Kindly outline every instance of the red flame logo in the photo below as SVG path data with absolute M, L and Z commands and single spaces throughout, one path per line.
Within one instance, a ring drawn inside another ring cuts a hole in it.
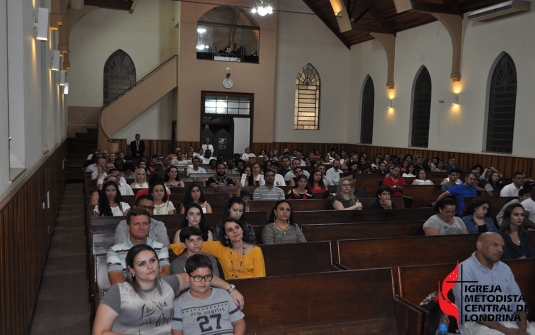
M 458 279 L 458 275 L 459 265 L 457 261 L 457 264 L 453 271 L 445 278 L 442 284 L 442 291 L 440 288 L 440 281 L 438 290 L 439 294 L 439 305 L 443 313 L 450 316 L 454 317 L 457 321 L 458 327 L 460 327 L 459 316 L 459 310 L 457 306 L 452 302 L 448 298 L 448 294 L 451 289 L 455 286 Z

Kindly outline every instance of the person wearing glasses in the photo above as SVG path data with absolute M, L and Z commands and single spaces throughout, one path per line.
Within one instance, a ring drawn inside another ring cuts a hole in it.
M 337 191 L 333 198 L 333 208 L 336 210 L 362 210 L 363 208 L 362 204 L 360 203 L 358 199 L 355 199 L 353 185 L 348 177 L 344 177 L 339 180 Z
M 462 219 L 469 233 L 474 234 L 480 234 L 484 232 L 499 232 L 495 225 L 493 221 L 490 217 L 490 202 L 486 199 L 482 197 L 477 197 L 471 201 L 465 210 L 463 214 L 465 215 Z
M 160 242 L 164 245 L 169 245 L 170 243 L 166 227 L 164 223 L 160 221 L 155 220 L 152 216 L 154 211 L 154 201 L 151 195 L 143 195 L 137 198 L 133 207 L 135 209 L 144 209 L 151 215 L 150 219 L 149 238 L 154 241 Z M 119 222 L 116 228 L 114 238 L 114 243 L 116 244 L 120 243 L 129 238 L 129 234 L 127 228 L 127 221 L 123 220 Z
M 100 302 L 97 310 L 92 335 L 111 334 L 168 335 L 171 331 L 174 311 L 173 306 L 174 299 L 179 295 L 180 291 L 188 288 L 196 281 L 185 274 L 164 276 L 161 274 L 159 257 L 153 248 L 145 244 L 138 244 L 130 248 L 125 256 L 126 274 L 126 280 L 112 285 Z M 204 275 L 199 282 L 201 284 L 209 282 L 209 286 L 226 289 L 229 293 L 234 303 L 232 310 L 243 308 L 244 304 L 243 296 L 237 291 L 235 287 L 217 277 Z
M 223 232 L 219 237 L 219 241 L 207 241 L 203 242 L 200 252 L 212 255 L 217 259 L 223 271 L 226 280 L 248 278 L 266 277 L 264 258 L 261 249 L 249 240 L 248 236 L 244 235 L 243 224 L 235 218 L 229 217 L 224 221 Z M 180 255 L 184 249 L 182 244 L 175 243 L 170 245 L 170 247 L 176 255 Z
M 245 333 L 246 325 L 243 314 L 234 302 L 229 293 L 222 289 L 212 288 L 210 284 L 214 277 L 212 270 L 213 265 L 209 258 L 204 255 L 196 254 L 187 259 L 186 265 L 187 279 L 190 289 L 179 297 L 173 301 L 173 307 L 174 313 L 171 327 L 173 335 L 192 334 L 196 334 L 209 332 L 217 328 L 217 334 L 237 334 L 241 335 Z

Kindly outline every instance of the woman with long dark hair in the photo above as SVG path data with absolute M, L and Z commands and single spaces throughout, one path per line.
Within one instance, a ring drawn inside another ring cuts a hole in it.
M 262 240 L 264 244 L 296 243 L 301 242 L 307 242 L 300 228 L 294 223 L 293 213 L 290 202 L 286 200 L 280 200 L 275 205 L 272 211 L 268 224 L 262 229 Z
M 186 207 L 184 216 L 182 224 L 182 228 L 186 227 L 191 226 L 197 227 L 202 233 L 202 237 L 204 241 L 213 241 L 214 239 L 212 233 L 206 226 L 204 215 L 202 209 L 200 205 L 196 203 L 192 203 Z M 175 235 L 173 239 L 174 243 L 180 243 L 180 230 L 178 230 Z
M 294 179 L 296 180 L 294 183 L 296 187 L 290 190 L 289 191 L 286 196 L 286 199 L 304 199 L 304 200 L 313 198 L 313 196 L 308 189 L 308 178 L 302 172 L 294 178 L 290 179 L 291 183 Z M 297 173 L 298 168 L 301 169 L 299 166 L 294 169 L 294 173 Z
M 181 187 L 185 187 L 184 182 L 180 180 L 178 170 L 178 168 L 174 166 L 170 166 L 166 171 L 165 177 L 164 178 L 165 186 L 169 188 Z
M 154 215 L 164 215 L 175 214 L 176 210 L 173 203 L 169 199 L 166 189 L 165 185 L 162 181 L 157 181 L 150 186 L 149 190 L 149 194 L 153 197 L 154 201 Z
M 501 259 L 512 259 L 535 258 L 535 247 L 530 235 L 524 228 L 523 224 L 525 213 L 523 206 L 519 203 L 510 205 L 505 209 L 500 234 L 504 240 L 505 246 Z
M 328 186 L 324 184 L 322 172 L 318 170 L 313 170 L 310 174 L 308 181 L 308 187 L 311 193 L 323 193 L 328 190 Z
M 98 206 L 96 205 L 94 210 L 95 216 L 126 216 L 130 210 L 130 206 L 125 202 L 123 200 L 120 192 L 116 183 L 112 181 L 107 181 L 109 182 L 104 183 L 102 188 L 99 192 Z
M 244 221 L 243 216 L 245 212 L 245 204 L 244 200 L 240 197 L 235 196 L 230 198 L 223 214 L 223 218 L 222 222 L 217 225 L 214 230 L 213 235 L 214 240 L 219 240 L 220 236 L 224 234 L 223 230 L 224 222 L 229 218 L 233 218 L 239 221 L 242 225 L 244 230 L 244 234 L 251 243 L 256 244 L 256 236 L 253 227 L 248 223 Z
M 125 262 L 127 267 L 126 276 L 126 281 L 112 285 L 100 302 L 96 314 L 93 330 L 93 335 L 101 335 L 112 332 L 116 334 L 165 335 L 171 334 L 171 322 L 173 318 L 173 300 L 179 295 L 180 291 L 189 288 L 188 273 L 161 277 L 158 257 L 153 248 L 143 243 L 132 247 L 126 256 Z M 209 285 L 216 287 L 229 290 L 233 299 L 239 307 L 243 309 L 243 296 L 225 281 L 214 275 Z
M 185 193 L 184 199 L 180 207 L 180 214 L 184 214 L 185 210 L 190 204 L 195 203 L 199 204 L 202 209 L 202 213 L 213 213 L 210 205 L 204 198 L 204 194 L 202 190 L 199 186 L 195 184 L 191 184 L 187 189 Z
M 485 232 L 498 232 L 498 231 L 490 215 L 491 206 L 489 201 L 482 197 L 477 197 L 471 201 L 465 209 L 463 213 L 464 217 L 462 219 L 469 233 L 473 234 L 477 233 L 479 234 Z
M 219 241 L 208 242 L 204 242 L 200 251 L 212 255 L 217 258 L 227 280 L 234 279 L 264 277 L 266 276 L 264 260 L 262 250 L 244 235 L 243 225 L 239 220 L 232 218 L 227 218 L 224 223 L 223 233 L 219 237 Z M 180 244 L 171 244 L 170 246 L 174 253 L 178 255 L 182 253 L 185 248 Z

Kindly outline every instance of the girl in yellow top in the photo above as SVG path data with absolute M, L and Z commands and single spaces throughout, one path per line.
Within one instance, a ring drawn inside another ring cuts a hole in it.
M 224 234 L 220 235 L 219 241 L 209 242 L 204 242 L 200 251 L 212 255 L 216 257 L 224 273 L 225 279 L 229 280 L 234 279 L 262 277 L 266 276 L 264 260 L 261 249 L 248 241 L 244 237 L 242 224 L 237 220 L 233 218 L 227 218 L 224 225 Z M 175 254 L 179 255 L 183 252 L 184 248 L 181 244 L 171 244 L 170 246 Z

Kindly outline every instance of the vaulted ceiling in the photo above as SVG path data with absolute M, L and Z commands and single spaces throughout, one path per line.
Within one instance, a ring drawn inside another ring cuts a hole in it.
M 369 32 L 391 34 L 395 36 L 397 32 L 420 26 L 436 21 L 432 13 L 437 13 L 457 15 L 461 17 L 464 13 L 496 4 L 506 0 L 395 0 L 410 4 L 411 9 L 400 13 L 396 12 L 394 0 L 343 0 L 350 19 L 352 30 L 341 33 L 330 0 L 302 0 L 347 47 L 373 39 Z M 106 8 L 132 11 L 138 0 L 84 0 L 85 5 L 95 6 Z M 297 1 L 295 0 L 277 0 L 281 1 Z M 203 4 L 206 0 L 198 0 Z M 254 0 L 250 0 L 252 5 Z
M 341 33 L 330 0 L 303 0 L 303 1 L 347 47 L 373 39 L 369 32 L 385 33 L 394 35 L 398 32 L 437 21 L 431 13 L 438 13 L 458 15 L 462 17 L 464 13 L 503 2 L 503 0 L 404 0 L 411 4 L 412 9 L 398 14 L 394 4 L 394 0 L 343 0 L 350 18 L 352 30 Z

